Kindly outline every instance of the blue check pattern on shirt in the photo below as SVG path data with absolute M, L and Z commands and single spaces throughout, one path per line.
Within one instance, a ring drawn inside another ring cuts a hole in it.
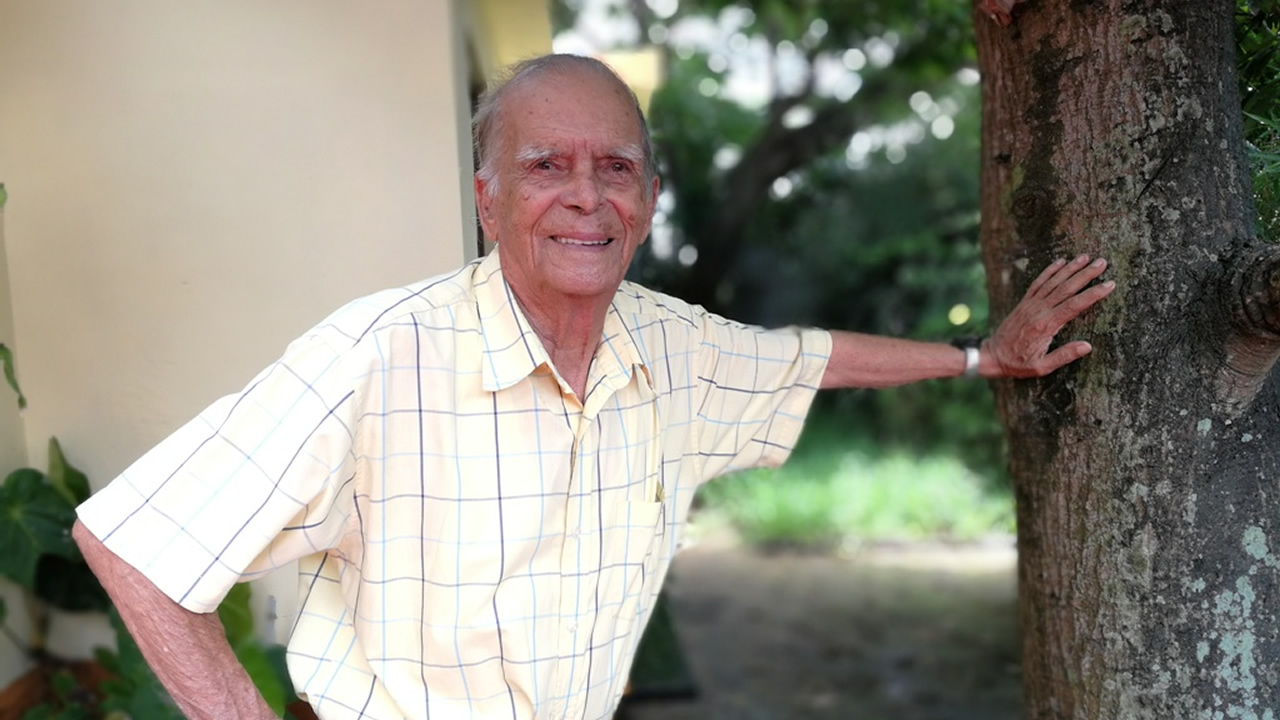
M 293 682 L 324 719 L 609 719 L 621 697 L 637 642 L 672 558 L 696 487 L 710 478 L 736 469 L 782 463 L 794 443 L 830 353 L 829 334 L 811 329 L 766 331 L 731 322 L 672 298 L 624 282 L 610 309 L 582 399 L 556 373 L 502 278 L 497 252 L 454 273 L 352 302 L 298 340 L 240 394 L 222 399 L 138 461 L 79 510 L 83 521 L 105 544 L 189 610 L 211 612 L 234 583 L 299 560 L 301 604 L 288 649 Z

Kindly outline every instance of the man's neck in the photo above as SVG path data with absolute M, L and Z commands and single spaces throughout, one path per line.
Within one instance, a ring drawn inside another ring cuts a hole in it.
M 547 353 L 554 368 L 571 387 L 580 401 L 585 401 L 586 384 L 591 362 L 602 337 L 604 323 L 612 298 L 573 298 L 550 303 L 540 303 L 533 297 L 526 299 L 512 288 L 525 316 Z

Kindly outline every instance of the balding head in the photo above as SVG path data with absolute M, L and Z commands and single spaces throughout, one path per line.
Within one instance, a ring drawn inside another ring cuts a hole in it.
M 506 99 L 521 90 L 535 86 L 538 82 L 551 78 L 560 79 L 571 78 L 575 75 L 586 74 L 606 79 L 624 92 L 633 104 L 641 138 L 641 148 L 647 188 L 658 175 L 652 137 L 636 96 L 614 71 L 605 64 L 593 58 L 566 54 L 549 54 L 525 60 L 508 67 L 481 95 L 472 120 L 473 141 L 478 169 L 477 176 L 486 183 L 487 191 L 491 194 L 497 191 L 497 156 L 501 153 L 516 152 L 515 148 L 502 148 L 504 114 L 503 109 Z

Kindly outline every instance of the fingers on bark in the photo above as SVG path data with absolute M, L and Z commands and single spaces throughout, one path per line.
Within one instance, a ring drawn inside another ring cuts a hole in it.
M 1102 283 L 1091 287 L 1077 294 L 1073 295 L 1058 308 L 1061 313 L 1059 327 L 1064 325 L 1107 296 L 1113 291 L 1115 287 L 1113 283 Z
M 1223 300 L 1232 320 L 1232 331 L 1227 339 L 1224 356 L 1218 379 L 1218 397 L 1229 409 L 1240 410 L 1247 406 L 1258 392 L 1280 354 L 1280 250 L 1268 249 L 1243 260 L 1226 284 Z
M 1059 258 L 1044 268 L 1044 269 L 1031 284 L 1025 294 L 1028 298 L 1034 296 L 1047 281 L 1051 277 L 1066 263 L 1066 260 Z
M 1063 266 L 1059 267 L 1051 277 L 1046 278 L 1040 290 L 1041 294 L 1056 301 L 1073 293 L 1072 287 L 1079 280 L 1077 290 L 1089 281 L 1082 278 L 1082 271 L 1089 270 L 1087 263 L 1089 259 L 1089 255 L 1080 255 Z

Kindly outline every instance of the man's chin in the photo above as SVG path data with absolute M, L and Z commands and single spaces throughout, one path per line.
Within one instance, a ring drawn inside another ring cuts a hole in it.
M 584 301 L 601 298 L 612 299 L 622 281 L 622 276 L 612 277 L 604 277 L 594 276 L 582 277 L 569 275 L 551 278 L 548 286 L 556 293 L 575 300 Z

